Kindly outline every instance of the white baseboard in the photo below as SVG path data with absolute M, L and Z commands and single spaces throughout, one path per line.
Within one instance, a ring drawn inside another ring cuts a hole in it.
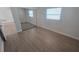
M 60 34 L 70 37 L 74 39 L 79 40 L 79 38 L 68 34 L 66 33 L 61 32 L 53 30 L 51 31 L 53 31 Z
M 67 36 L 74 39 L 79 40 L 79 37 L 76 37 L 69 34 L 58 31 L 53 29 L 51 30 L 51 29 L 47 27 L 41 26 L 41 27 L 49 30 L 57 33 Z M 39 25 L 39 27 L 40 27 L 40 26 Z

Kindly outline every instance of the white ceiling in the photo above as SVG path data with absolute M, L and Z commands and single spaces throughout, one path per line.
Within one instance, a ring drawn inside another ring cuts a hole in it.
M 21 8 L 30 9 L 37 9 L 39 7 L 23 7 Z

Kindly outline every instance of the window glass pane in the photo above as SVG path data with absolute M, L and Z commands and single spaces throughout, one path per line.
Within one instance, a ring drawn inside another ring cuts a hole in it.
M 49 19 L 56 20 L 60 20 L 61 12 L 61 8 L 50 8 L 52 9 L 47 9 L 46 14 L 46 18 Z
M 33 17 L 33 10 L 29 10 L 29 16 L 32 17 Z

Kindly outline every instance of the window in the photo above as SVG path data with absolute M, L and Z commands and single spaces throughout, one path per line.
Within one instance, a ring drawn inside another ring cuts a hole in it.
M 56 20 L 60 20 L 61 12 L 61 8 L 49 8 L 51 9 L 47 9 L 46 12 L 46 17 L 47 19 Z
M 33 10 L 29 10 L 29 16 L 32 17 L 33 17 Z

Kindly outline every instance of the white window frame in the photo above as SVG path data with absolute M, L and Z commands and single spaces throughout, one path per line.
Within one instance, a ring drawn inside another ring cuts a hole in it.
M 49 8 L 49 9 L 46 9 L 46 19 L 48 19 L 48 20 L 60 20 L 61 17 L 62 8 Z M 58 9 L 55 11 L 55 9 Z M 54 12 L 54 13 L 51 13 L 51 12 Z M 56 11 L 58 11 L 57 13 Z M 50 12 L 49 12 L 50 11 Z M 56 13 L 55 13 L 56 12 Z M 56 16 L 57 15 L 57 16 Z
M 28 10 L 29 17 L 34 17 L 34 15 L 33 12 L 34 14 L 33 10 Z

